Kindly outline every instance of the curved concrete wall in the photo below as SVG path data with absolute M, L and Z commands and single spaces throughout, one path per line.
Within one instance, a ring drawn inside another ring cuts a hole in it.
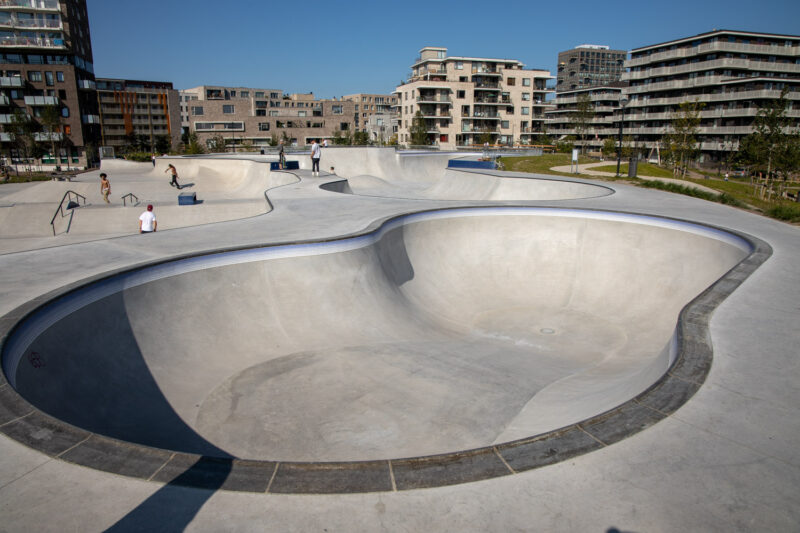
M 640 217 L 560 210 L 478 209 L 411 215 L 368 236 L 330 243 L 273 248 L 182 261 L 114 278 L 69 296 L 20 330 L 4 352 L 4 369 L 18 392 L 46 412 L 92 431 L 153 446 L 205 454 L 281 460 L 357 460 L 432 454 L 481 446 L 551 430 L 607 410 L 649 387 L 669 366 L 669 345 L 680 308 L 749 253 L 746 244 L 722 233 L 690 225 Z M 32 352 L 47 365 L 35 368 L 24 360 Z

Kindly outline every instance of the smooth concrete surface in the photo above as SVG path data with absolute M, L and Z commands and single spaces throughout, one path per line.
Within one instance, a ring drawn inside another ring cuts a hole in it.
M 518 202 L 524 204 L 653 214 L 729 228 L 765 240 L 774 254 L 718 307 L 712 317 L 709 334 L 715 351 L 710 373 L 698 392 L 678 411 L 645 430 L 608 447 L 549 466 L 514 475 L 432 489 L 344 495 L 285 495 L 232 492 L 209 485 L 207 489 L 183 488 L 180 484 L 131 479 L 78 466 L 30 449 L 5 437 L 0 437 L 0 518 L 6 531 L 114 530 L 118 531 L 307 530 L 349 531 L 402 530 L 457 531 L 586 531 L 763 530 L 795 531 L 800 523 L 797 489 L 800 478 L 797 439 L 800 429 L 796 413 L 800 398 L 796 349 L 800 336 L 797 329 L 800 243 L 798 228 L 704 201 L 614 184 L 614 195 L 590 199 Z M 323 192 L 318 186 L 327 179 L 312 178 L 300 170 L 301 182 L 273 189 L 269 194 L 274 210 L 264 215 L 247 219 L 8 254 L 0 256 L 0 312 L 6 314 L 20 306 L 44 301 L 47 293 L 102 274 L 186 254 L 264 244 L 325 240 L 369 231 L 388 218 L 402 213 L 483 203 L 377 198 Z M 684 275 L 704 268 L 706 263 L 686 266 Z M 45 430 L 34 438 L 49 439 Z M 158 317 L 162 323 L 176 317 Z
M 136 273 L 116 282 L 120 291 L 93 295 L 91 288 L 66 300 L 64 316 L 16 352 L 17 362 L 3 361 L 10 383 L 31 403 L 53 416 L 87 430 L 151 446 L 190 453 L 276 461 L 357 461 L 430 455 L 487 446 L 552 431 L 605 412 L 644 391 L 664 373 L 671 362 L 668 350 L 680 309 L 750 252 L 701 228 L 636 217 L 611 217 L 595 211 L 449 210 L 398 220 L 370 239 L 353 239 L 322 245 L 269 249 L 261 253 L 210 257 L 207 269 L 196 259 L 172 266 L 161 274 Z M 40 368 L 18 362 L 30 350 L 49 362 Z M 179 419 L 189 428 L 181 434 L 174 427 Z

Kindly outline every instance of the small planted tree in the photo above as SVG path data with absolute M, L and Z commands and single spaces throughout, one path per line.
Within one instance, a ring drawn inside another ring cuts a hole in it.
M 753 133 L 743 138 L 740 144 L 737 160 L 741 165 L 748 166 L 751 170 L 763 172 L 766 179 L 765 190 L 772 192 L 774 182 L 781 178 L 779 196 L 783 191 L 786 182 L 791 174 L 800 170 L 800 135 L 797 128 L 792 128 L 791 118 L 786 116 L 789 105 L 787 98 L 788 89 L 784 89 L 779 99 L 772 101 L 764 107 L 760 108 L 753 122 Z
M 61 141 L 63 137 L 62 130 L 62 118 L 61 111 L 57 106 L 51 105 L 43 108 L 40 119 L 42 126 L 49 139 L 50 151 L 54 161 L 55 168 L 59 170 L 59 158 L 61 145 Z
M 411 142 L 412 145 L 421 146 L 429 145 L 429 140 L 425 120 L 420 110 L 418 109 L 412 121 L 410 130 Z
M 167 153 L 172 149 L 171 142 L 171 138 L 167 135 L 158 135 L 155 139 L 155 151 L 158 153 Z
M 591 101 L 589 94 L 584 93 L 578 96 L 577 101 L 576 110 L 571 113 L 569 121 L 570 125 L 574 130 L 577 137 L 581 142 L 581 153 L 583 153 L 585 148 L 585 138 L 595 114 L 594 107 Z
M 207 140 L 207 144 L 209 151 L 214 152 L 221 153 L 227 151 L 226 142 L 224 138 L 221 134 L 216 134 Z
M 198 141 L 198 137 L 196 132 L 190 132 L 187 135 L 188 144 L 187 142 L 185 149 L 185 153 L 191 155 L 201 154 L 205 153 L 205 150 L 201 143 Z
M 614 156 L 617 148 L 615 139 L 613 137 L 609 137 L 604 140 L 602 147 L 602 153 L 604 158 L 610 158 Z
M 678 109 L 673 115 L 671 126 L 672 131 L 666 135 L 663 140 L 665 158 L 673 168 L 673 174 L 677 177 L 685 178 L 690 164 L 696 159 L 699 152 L 699 143 L 697 137 L 701 120 L 700 113 L 705 104 L 695 101 L 685 101 L 680 104 Z
M 35 135 L 40 129 L 39 124 L 29 115 L 19 109 L 15 109 L 6 128 L 13 135 L 13 144 L 20 157 L 24 161 L 25 169 L 32 174 L 31 160 L 36 142 Z

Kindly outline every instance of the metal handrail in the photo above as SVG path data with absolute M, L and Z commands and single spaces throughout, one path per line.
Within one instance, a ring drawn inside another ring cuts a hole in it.
M 68 233 L 71 225 L 72 216 L 74 212 L 72 208 L 68 205 L 73 202 L 73 194 L 75 203 L 79 206 L 80 204 L 80 200 L 83 200 L 83 204 L 86 205 L 86 197 L 72 190 L 68 190 L 65 194 L 52 218 L 50 223 L 53 229 L 53 235 L 56 236 L 56 231 L 54 223 L 57 216 L 61 214 L 62 219 L 68 215 L 64 213 L 64 204 L 65 200 L 68 200 L 67 206 L 67 210 L 69 210 L 70 221 L 67 227 L 66 233 Z
M 126 198 L 130 197 L 132 204 L 132 206 L 138 206 L 140 202 L 138 197 L 132 193 L 125 194 L 127 195 L 122 196 L 123 204 L 124 206 L 128 205 L 126 203 Z M 135 199 L 135 204 L 134 202 Z

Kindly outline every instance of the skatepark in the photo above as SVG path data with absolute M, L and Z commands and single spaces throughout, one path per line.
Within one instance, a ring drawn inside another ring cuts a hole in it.
M 372 531 L 376 529 L 449 531 L 580 530 L 662 531 L 796 528 L 798 467 L 796 359 L 800 244 L 798 228 L 726 206 L 622 184 L 504 172 L 448 168 L 448 160 L 465 154 L 405 153 L 387 149 L 326 149 L 320 178 L 310 176 L 308 157 L 298 153 L 299 171 L 271 171 L 269 156 L 162 157 L 151 163 L 103 162 L 112 184 L 111 206 L 102 201 L 97 170 L 67 182 L 48 182 L 0 193 L 0 276 L 4 379 L 0 385 L 0 515 L 7 530 L 293 530 Z M 68 229 L 48 223 L 67 189 L 85 196 L 87 204 L 73 210 Z M 169 162 L 178 167 L 183 192 L 194 192 L 200 203 L 181 206 L 164 170 Z M 158 232 L 139 236 L 136 221 L 147 204 L 155 205 Z M 137 200 L 123 207 L 120 197 L 130 192 Z

